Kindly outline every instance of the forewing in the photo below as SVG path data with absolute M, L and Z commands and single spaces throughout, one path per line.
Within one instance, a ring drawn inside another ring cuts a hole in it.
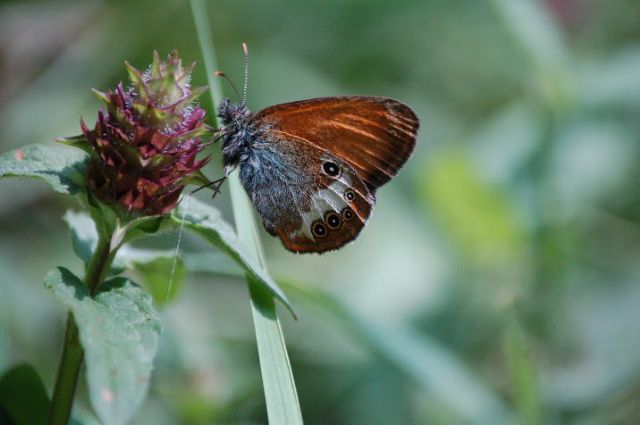
M 345 161 L 349 164 L 366 185 L 371 192 L 391 179 L 409 158 L 415 146 L 419 120 L 410 107 L 396 100 L 380 97 L 349 96 L 318 98 L 276 105 L 267 108 L 257 113 L 252 120 L 254 125 L 262 127 L 268 126 L 271 131 L 280 133 L 280 136 L 302 141 Z

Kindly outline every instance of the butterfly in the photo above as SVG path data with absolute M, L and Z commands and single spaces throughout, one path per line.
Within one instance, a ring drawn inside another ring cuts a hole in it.
M 218 113 L 222 126 L 220 130 L 225 178 L 234 168 L 239 168 L 240 179 L 267 232 L 280 238 L 286 249 L 298 253 L 320 253 L 338 249 L 356 238 L 365 225 L 373 209 L 376 190 L 393 178 L 411 155 L 415 146 L 420 121 L 410 107 L 396 100 L 384 97 L 356 96 L 322 97 L 274 105 L 255 113 L 250 112 L 246 105 L 248 51 L 243 43 L 245 62 L 244 94 L 241 103 L 233 103 L 228 97 L 219 104 Z

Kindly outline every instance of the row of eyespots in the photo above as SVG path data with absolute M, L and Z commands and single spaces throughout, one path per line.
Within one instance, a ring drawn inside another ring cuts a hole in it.
M 311 228 L 312 235 L 317 238 L 325 238 L 330 230 L 339 230 L 344 222 L 350 221 L 355 217 L 353 210 L 347 206 L 341 210 L 340 215 L 334 211 L 328 211 L 324 216 L 324 220 L 318 219 L 312 223 Z
M 330 230 L 339 230 L 344 222 L 351 221 L 355 215 L 352 209 L 347 205 L 339 214 L 334 211 L 328 211 L 324 216 L 323 220 L 319 219 L 313 222 L 311 226 L 312 235 L 317 238 L 323 238 L 327 236 Z M 341 174 L 341 167 L 336 163 L 329 161 L 325 161 L 322 165 L 322 170 L 327 175 L 336 178 Z M 347 189 L 343 194 L 344 199 L 350 203 L 354 201 L 356 197 L 355 192 L 351 189 Z
M 322 171 L 327 175 L 333 177 L 339 177 L 342 170 L 339 165 L 334 162 L 328 161 L 322 162 Z M 356 195 L 354 191 L 350 189 L 345 190 L 343 195 L 345 200 L 348 202 L 352 202 L 356 200 Z
M 324 173 L 332 177 L 337 177 L 341 174 L 341 170 L 340 166 L 333 162 L 329 161 L 325 161 L 322 165 L 322 170 L 323 168 Z M 353 202 L 356 197 L 355 192 L 351 189 L 347 189 L 343 195 L 347 202 Z

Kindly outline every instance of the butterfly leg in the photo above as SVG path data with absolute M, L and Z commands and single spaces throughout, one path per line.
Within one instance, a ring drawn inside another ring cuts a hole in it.
M 191 194 L 193 194 L 205 188 L 211 188 L 213 191 L 212 200 L 217 194 L 221 193 L 220 188 L 221 186 L 227 178 L 226 176 L 225 176 L 221 178 L 210 182 L 206 184 L 199 187 L 191 192 Z
M 216 143 L 225 136 L 221 129 L 213 129 L 214 134 L 218 132 L 218 136 L 212 139 L 205 143 L 203 143 L 203 146 L 207 147 Z

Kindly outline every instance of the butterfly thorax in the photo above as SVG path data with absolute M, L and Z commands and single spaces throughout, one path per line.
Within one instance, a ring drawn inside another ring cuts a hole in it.
M 232 103 L 229 98 L 225 98 L 221 103 L 218 109 L 218 116 L 221 120 L 222 124 L 222 145 L 223 163 L 227 172 L 237 166 L 242 160 L 248 156 L 251 142 L 253 138 L 253 132 L 249 124 L 250 119 L 252 115 L 244 103 Z

